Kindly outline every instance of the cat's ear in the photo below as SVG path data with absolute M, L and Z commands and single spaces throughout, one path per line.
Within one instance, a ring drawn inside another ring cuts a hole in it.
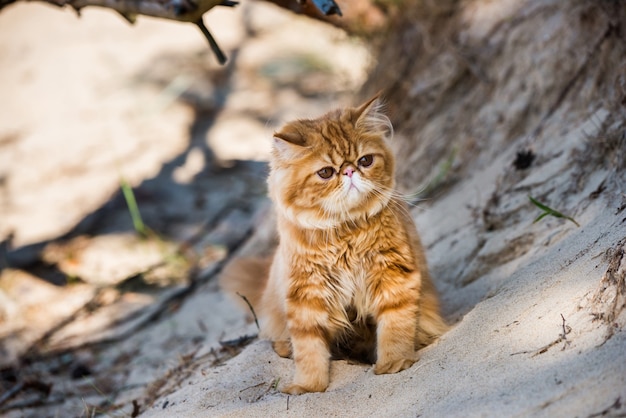
M 371 98 L 361 105 L 354 110 L 354 116 L 357 121 L 368 116 L 372 112 L 378 112 L 381 106 L 381 93 L 379 92 Z
M 276 141 L 282 142 L 286 142 L 291 144 L 301 146 L 305 146 L 305 139 L 301 133 L 297 130 L 293 128 L 288 125 L 280 131 L 274 133 L 274 137 Z
M 299 131 L 288 125 L 281 130 L 274 133 L 274 148 L 280 156 L 291 158 L 301 153 L 306 145 L 306 140 L 302 134 Z
M 379 133 L 386 139 L 390 139 L 393 135 L 393 127 L 389 119 L 384 112 L 384 105 L 380 96 L 380 92 L 373 97 L 358 107 L 353 110 L 353 119 L 357 128 L 363 128 L 371 132 Z

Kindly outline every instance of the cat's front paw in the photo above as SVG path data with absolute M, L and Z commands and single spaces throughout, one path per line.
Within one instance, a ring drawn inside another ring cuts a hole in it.
M 296 384 L 292 384 L 284 387 L 280 389 L 281 392 L 293 395 L 299 395 L 304 393 L 315 392 L 323 392 L 326 390 L 327 386 L 319 384 L 317 385 L 307 386 Z
M 391 374 L 396 373 L 411 367 L 415 363 L 415 359 L 404 358 L 406 359 L 400 359 L 384 362 L 377 362 L 374 367 L 374 373 L 378 375 L 379 374 Z

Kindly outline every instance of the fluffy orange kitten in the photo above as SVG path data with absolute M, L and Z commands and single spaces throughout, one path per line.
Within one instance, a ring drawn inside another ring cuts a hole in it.
M 416 360 L 415 349 L 430 343 L 448 328 L 439 313 L 438 297 L 430 278 L 420 241 L 406 206 L 394 189 L 394 158 L 387 143 L 392 133 L 390 122 L 379 110 L 378 98 L 374 98 L 360 107 L 333 111 L 317 119 L 293 121 L 275 134 L 269 179 L 269 193 L 276 209 L 280 242 L 267 277 L 254 276 L 263 272 L 262 262 L 250 260 L 233 263 L 221 278 L 224 289 L 246 295 L 261 320 L 261 336 L 272 341 L 275 352 L 284 357 L 293 356 L 295 367 L 294 381 L 280 390 L 292 394 L 323 391 L 329 386 L 329 363 L 332 356 L 374 363 L 375 374 L 395 373 L 410 367 Z

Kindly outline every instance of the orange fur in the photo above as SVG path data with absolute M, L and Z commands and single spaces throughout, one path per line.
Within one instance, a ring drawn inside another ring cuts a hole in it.
M 429 275 L 420 241 L 406 206 L 394 189 L 394 158 L 387 144 L 392 131 L 389 121 L 379 110 L 376 98 L 359 107 L 334 111 L 317 119 L 293 121 L 276 133 L 269 180 L 269 193 L 276 207 L 280 242 L 266 281 L 258 276 L 255 283 L 245 282 L 246 273 L 261 270 L 257 266 L 246 272 L 230 272 L 236 279 L 222 280 L 223 286 L 233 291 L 237 287 L 245 289 L 261 321 L 261 335 L 271 340 L 277 353 L 285 357 L 293 355 L 295 370 L 294 382 L 280 389 L 290 394 L 324 391 L 329 383 L 329 362 L 332 355 L 374 362 L 375 374 L 400 372 L 416 362 L 415 349 L 430 343 L 448 328 L 439 313 L 438 297 Z
M 243 298 L 245 297 L 256 312 L 260 304 L 262 293 L 265 287 L 269 274 L 271 259 L 263 258 L 247 257 L 249 258 L 238 258 L 226 265 L 220 276 L 220 287 L 225 291 L 233 295 L 233 299 L 244 309 L 248 312 L 250 321 L 253 317 L 249 307 Z

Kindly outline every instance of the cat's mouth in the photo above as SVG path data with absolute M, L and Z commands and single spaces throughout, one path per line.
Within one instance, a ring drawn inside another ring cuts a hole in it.
M 363 188 L 361 184 L 358 184 L 358 180 L 357 179 L 356 181 L 354 177 L 352 177 L 345 182 L 346 186 L 344 186 L 345 193 L 348 198 L 353 199 L 359 197 L 363 191 Z
M 351 210 L 359 208 L 362 204 L 368 193 L 368 189 L 366 185 L 361 182 L 352 179 L 346 183 L 343 190 L 343 197 L 344 205 L 347 205 Z
M 362 186 L 363 181 L 361 177 L 360 178 L 359 173 L 354 173 L 350 175 L 344 175 L 343 177 L 343 181 L 344 187 L 348 186 L 349 191 L 350 190 L 354 188 L 358 190 L 362 188 L 361 186 Z

